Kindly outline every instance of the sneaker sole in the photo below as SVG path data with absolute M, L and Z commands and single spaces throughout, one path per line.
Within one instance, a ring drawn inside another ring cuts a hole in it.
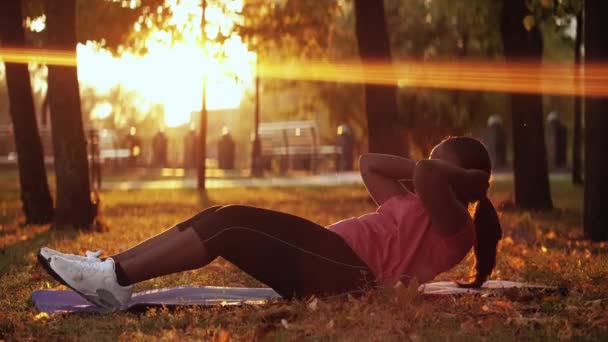
M 77 293 L 91 303 L 106 310 L 112 311 L 119 310 L 121 306 L 119 301 L 109 292 L 105 290 L 101 289 L 96 289 L 97 296 L 88 295 L 84 294 L 73 287 L 69 284 L 59 275 L 52 269 L 47 259 L 39 253 L 37 256 L 37 258 L 42 267 L 56 280 L 62 284 L 68 287 L 72 290 Z

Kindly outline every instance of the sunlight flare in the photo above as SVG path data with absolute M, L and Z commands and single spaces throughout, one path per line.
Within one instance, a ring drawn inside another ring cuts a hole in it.
M 253 77 L 251 66 L 256 54 L 250 52 L 240 36 L 230 33 L 237 19 L 229 13 L 239 13 L 243 6 L 242 0 L 230 0 L 220 4 L 229 10 L 225 12 L 216 4 L 208 4 L 205 17 L 207 22 L 205 33 L 206 39 L 202 41 L 200 25 L 202 12 L 199 0 L 167 0 L 164 6 L 157 8 L 157 13 L 162 13 L 166 7 L 173 13 L 167 24 L 178 29 L 181 37 L 177 41 L 168 31 L 154 30 L 144 36 L 140 34 L 139 39 L 143 41 L 147 51 L 142 55 L 120 48 L 118 55 L 112 53 L 100 44 L 92 42 L 77 45 L 77 52 L 34 49 L 0 49 L 0 60 L 5 62 L 65 66 L 78 66 L 79 81 L 84 86 L 93 88 L 96 94 L 102 96 L 117 88 L 129 92 L 135 92 L 142 103 L 132 104 L 142 110 L 159 104 L 163 107 L 165 126 L 178 126 L 190 123 L 194 112 L 201 111 L 203 74 L 207 80 L 207 108 L 212 111 L 239 107 L 245 90 L 251 86 Z M 102 102 L 92 108 L 91 117 L 101 119 L 108 117 L 112 112 L 108 112 L 108 103 Z M 46 17 L 31 18 L 27 23 L 28 28 L 36 33 L 46 28 Z M 146 20 L 140 20 L 134 23 L 133 31 L 140 32 L 144 25 L 150 28 Z M 139 0 L 123 1 L 123 7 L 135 8 L 142 4 Z M 222 42 L 213 41 L 220 33 L 228 37 Z M 46 77 L 42 77 L 42 82 L 46 83 Z
M 572 64 L 546 63 L 516 63 L 473 61 L 469 62 L 431 62 L 403 61 L 392 63 L 372 62 L 363 64 L 358 61 L 336 63 L 308 61 L 299 61 L 290 63 L 276 64 L 260 63 L 257 68 L 257 72 L 262 78 L 390 85 L 398 84 L 403 87 L 412 87 L 522 93 L 541 93 L 555 95 L 601 97 L 608 96 L 608 64 L 589 64 L 584 67 L 585 75 L 581 76 L 583 69 Z M 188 94 L 186 98 L 194 98 L 201 88 L 200 77 L 184 77 L 184 75 L 198 75 L 202 73 L 203 68 L 211 75 L 217 71 L 214 64 L 196 63 L 204 57 L 195 47 L 175 47 L 176 54 L 159 54 L 149 60 L 150 66 L 163 65 L 164 61 L 170 60 L 175 69 L 167 68 L 157 70 L 162 80 L 173 80 L 176 88 L 174 92 L 152 92 L 149 96 L 161 98 L 170 108 L 173 99 L 182 106 L 189 106 L 193 109 L 200 108 L 200 103 L 193 101 L 185 104 L 180 94 Z M 75 56 L 57 51 L 0 49 L 0 58 L 8 62 L 30 63 L 34 62 L 64 65 L 75 65 Z M 215 80 L 210 76 L 208 95 L 210 108 L 221 108 L 221 104 L 228 106 L 237 106 L 241 97 L 232 81 L 222 80 L 218 74 Z M 246 47 L 239 40 L 235 40 L 232 48 L 235 52 L 235 58 L 224 63 L 224 67 L 228 68 L 248 77 L 255 73 L 255 68 L 250 61 L 256 59 L 254 54 L 247 55 Z M 117 74 L 135 66 L 136 62 L 129 63 L 128 58 L 124 57 L 120 63 L 125 68 Z M 141 83 L 133 86 L 145 88 L 146 80 L 136 77 L 130 82 Z M 114 67 L 108 66 L 104 73 L 113 72 L 113 68 L 121 68 L 118 64 Z M 191 65 L 198 65 L 199 70 L 192 69 Z M 225 44 L 230 47 L 230 41 Z M 219 100 L 214 104 L 214 98 Z

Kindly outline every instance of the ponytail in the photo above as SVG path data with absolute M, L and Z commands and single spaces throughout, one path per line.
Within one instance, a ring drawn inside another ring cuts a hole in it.
M 477 204 L 474 220 L 476 236 L 476 240 L 474 248 L 475 258 L 475 276 L 473 282 L 469 283 L 457 283 L 462 287 L 469 287 L 479 288 L 487 280 L 496 264 L 496 259 L 497 245 L 502 236 L 502 231 L 496 210 L 493 205 L 487 197 L 483 197 Z
M 502 236 L 502 231 L 496 210 L 493 205 L 487 197 L 487 193 L 478 198 L 472 200 L 478 200 L 474 217 L 476 241 L 474 247 L 474 252 L 476 261 L 474 269 L 476 274 L 472 283 L 457 283 L 462 287 L 481 287 L 491 274 L 496 264 L 496 259 L 497 245 Z M 451 153 L 455 155 L 459 166 L 465 169 L 471 169 L 480 170 L 490 174 L 492 170 L 491 160 L 487 150 L 483 144 L 478 140 L 470 137 L 449 137 L 443 141 L 433 149 L 432 156 L 437 150 L 447 148 L 447 153 Z M 472 197 L 480 196 L 476 194 Z

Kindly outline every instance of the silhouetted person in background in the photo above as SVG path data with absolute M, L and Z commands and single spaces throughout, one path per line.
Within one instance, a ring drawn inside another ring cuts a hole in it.
M 337 133 L 337 146 L 341 147 L 341 152 L 338 156 L 337 171 L 348 171 L 353 170 L 354 148 L 354 137 L 352 132 L 346 124 L 341 124 L 343 125 L 338 126 Z
M 198 160 L 198 135 L 196 131 L 194 126 L 191 126 L 189 131 L 184 139 L 184 168 L 196 168 Z
M 156 166 L 162 167 L 166 166 L 167 162 L 167 156 L 168 140 L 166 135 L 163 130 L 159 130 L 155 135 L 152 140 L 153 150 L 153 164 Z
M 496 114 L 489 117 L 487 122 L 488 126 L 488 135 L 486 143 L 492 162 L 495 167 L 504 167 L 507 165 L 506 156 L 506 133 L 503 122 L 502 118 Z
M 558 112 L 552 111 L 547 118 L 546 141 L 547 150 L 548 156 L 549 166 L 555 168 L 562 168 L 566 166 L 567 162 L 567 128 L 561 121 Z
M 222 130 L 222 136 L 218 143 L 218 165 L 220 169 L 225 170 L 230 170 L 234 169 L 235 151 L 235 143 L 227 127 L 225 125 Z

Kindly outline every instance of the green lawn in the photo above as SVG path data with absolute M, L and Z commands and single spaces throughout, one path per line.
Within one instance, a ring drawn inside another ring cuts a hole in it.
M 141 314 L 123 313 L 53 316 L 40 315 L 32 306 L 30 295 L 34 289 L 62 288 L 36 264 L 35 253 L 40 246 L 50 246 L 66 252 L 81 253 L 88 249 L 102 249 L 106 255 L 125 249 L 212 204 L 240 203 L 283 210 L 325 224 L 375 210 L 362 187 L 230 189 L 211 191 L 205 200 L 190 190 L 103 192 L 103 219 L 111 227 L 107 233 L 52 231 L 46 226 L 20 227 L 20 204 L 16 187 L 9 186 L 7 178 L 0 178 L 0 248 L 0 340 L 115 340 L 182 339 L 250 340 L 256 338 L 275 340 L 418 340 L 423 339 L 478 340 L 546 340 L 579 338 L 587 340 L 608 340 L 608 244 L 582 241 L 581 212 L 581 190 L 563 182 L 551 184 L 557 209 L 553 212 L 527 213 L 510 210 L 500 211 L 505 237 L 499 247 L 498 265 L 493 278 L 525 281 L 569 287 L 570 293 L 568 297 L 548 296 L 471 297 L 430 299 L 418 297 L 411 288 L 400 288 L 371 294 L 364 298 L 320 299 L 316 306 L 306 302 L 278 302 L 259 307 L 178 309 L 174 310 L 150 310 Z M 139 290 L 186 284 L 242 286 L 257 286 L 261 285 L 223 260 L 217 260 L 204 269 L 155 279 L 138 285 Z M 469 257 L 449 273 L 438 276 L 439 280 L 456 279 L 466 276 L 472 261 Z M 498 203 L 510 198 L 511 183 L 497 182 L 492 193 L 493 200 Z

